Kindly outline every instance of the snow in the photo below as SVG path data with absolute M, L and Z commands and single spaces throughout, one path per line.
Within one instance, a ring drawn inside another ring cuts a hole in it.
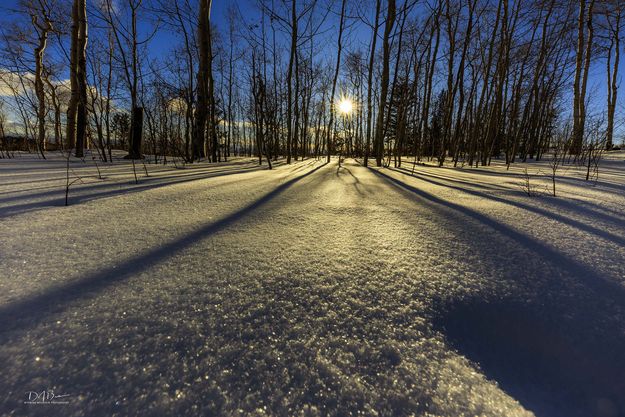
M 597 182 L 585 182 L 583 169 L 567 166 L 558 177 L 558 197 L 525 195 L 520 187 L 526 166 L 540 190 L 547 185 L 548 162 L 514 164 L 509 171 L 499 161 L 486 168 L 415 166 L 407 159 L 401 168 L 366 168 L 350 159 L 341 167 L 309 159 L 268 170 L 254 159 L 236 158 L 226 163 L 188 165 L 183 169 L 155 164 L 137 165 L 138 185 L 127 160 L 98 165 L 105 179 L 99 180 L 93 161 L 71 160 L 72 174 L 83 178 L 70 188 L 70 206 L 64 207 L 65 161 L 57 154 L 45 161 L 28 155 L 0 162 L 0 378 L 0 414 L 53 416 L 202 415 L 314 416 L 337 415 L 510 416 L 625 416 L 625 163 L 625 154 L 615 153 L 603 161 Z M 67 404 L 24 405 L 27 392 L 47 390 L 69 395 Z

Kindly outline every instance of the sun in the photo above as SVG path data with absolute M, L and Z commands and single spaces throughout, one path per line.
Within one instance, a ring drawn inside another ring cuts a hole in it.
M 344 97 L 339 101 L 338 106 L 339 112 L 345 115 L 350 115 L 353 111 L 353 106 L 354 108 L 353 101 L 348 98 Z

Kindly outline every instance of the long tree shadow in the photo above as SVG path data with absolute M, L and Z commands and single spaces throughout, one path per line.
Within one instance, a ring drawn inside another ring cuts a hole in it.
M 74 192 L 70 191 L 69 205 L 77 204 L 85 201 L 154 189 L 172 185 L 225 176 L 252 172 L 260 170 L 266 170 L 266 166 L 253 166 L 246 168 L 242 168 L 186 174 L 182 176 L 154 177 L 143 178 L 139 184 L 130 183 L 116 183 L 104 182 L 84 187 Z M 0 219 L 20 214 L 25 212 L 49 207 L 64 206 L 65 202 L 64 191 L 58 189 L 38 194 L 37 197 L 58 196 L 58 197 L 46 200 L 9 205 L 4 207 L 0 207 Z M 25 199 L 32 198 L 33 194 L 19 197 Z M 126 185 L 128 188 L 122 188 L 121 185 Z
M 139 177 L 142 185 L 168 185 L 169 181 L 177 181 L 201 179 L 214 174 L 235 173 L 260 170 L 265 168 L 257 164 L 251 165 L 244 167 L 209 167 L 212 169 L 194 169 L 187 172 L 181 172 L 177 170 L 162 170 L 145 177 L 142 170 L 137 172 Z M 134 180 L 130 181 L 126 177 L 123 182 L 108 181 L 111 173 L 104 171 L 103 174 L 107 180 L 97 180 L 97 175 L 82 176 L 82 178 L 96 179 L 96 181 L 91 182 L 86 185 L 78 187 L 70 192 L 74 193 L 86 191 L 93 191 L 121 185 L 135 185 Z M 60 193 L 64 192 L 64 185 L 65 177 L 56 179 L 58 181 L 63 181 L 63 187 L 57 186 L 55 190 L 39 192 L 23 195 L 14 195 L 0 198 L 0 204 L 10 203 L 9 202 L 54 196 Z M 133 173 L 125 171 L 124 176 Z
M 354 181 L 352 184 L 355 189 L 359 195 L 363 196 L 365 195 L 362 189 L 361 191 L 361 188 L 363 188 L 361 182 L 352 172 L 347 166 L 347 164 L 344 164 L 341 168 L 345 171 L 352 177 Z M 338 173 L 337 171 L 337 175 L 338 177 Z
M 421 169 L 417 170 L 403 166 L 401 167 L 388 167 L 389 169 L 403 172 L 404 174 L 411 175 L 421 174 L 431 176 L 440 179 L 468 185 L 486 190 L 493 190 L 498 189 L 504 191 L 510 190 L 509 188 L 503 185 L 479 181 L 473 178 L 461 180 L 456 176 L 448 175 L 444 175 L 441 173 L 434 174 L 428 171 L 427 173 Z M 427 168 L 435 168 L 431 170 L 434 171 L 440 167 L 434 167 L 430 166 Z M 468 171 L 460 171 L 466 173 L 471 173 Z
M 460 180 L 446 176 L 438 175 L 423 171 L 413 172 L 405 168 L 389 168 L 390 170 L 397 171 L 403 174 L 412 176 L 434 184 L 456 189 L 465 192 L 471 192 L 475 195 L 491 199 L 496 197 L 490 194 L 479 193 L 479 191 L 468 189 L 461 186 L 464 185 L 479 188 L 489 191 L 498 192 L 491 187 L 480 186 L 471 181 L 466 181 Z M 553 198 L 542 200 L 552 205 L 557 205 L 565 209 L 572 211 L 582 211 L 590 217 L 599 217 L 603 220 L 614 223 L 621 227 L 625 227 L 625 217 L 621 216 L 622 213 L 618 213 L 610 210 L 604 207 L 594 206 L 596 208 L 590 208 L 583 205 L 589 204 L 585 201 L 575 201 Z M 425 179 L 424 177 L 433 178 L 455 184 L 459 184 L 459 186 L 454 186 Z M 495 186 L 502 190 L 517 194 L 521 191 L 515 191 L 505 186 Z M 606 210 L 611 212 L 611 214 L 605 214 Z M 508 200 L 503 201 L 508 203 Z
M 442 199 L 424 191 L 409 185 L 402 181 L 377 170 L 369 168 L 373 172 L 403 190 L 419 196 L 431 202 L 444 207 L 471 218 L 512 239 L 523 246 L 535 252 L 542 258 L 557 265 L 579 279 L 602 295 L 620 304 L 625 306 L 625 289 L 619 284 L 601 276 L 593 269 L 584 264 L 561 253 L 549 246 L 538 241 L 527 235 L 517 231 L 504 224 L 478 212 L 461 205 Z
M 570 218 L 557 213 L 509 199 L 506 199 L 479 191 L 470 189 L 462 186 L 457 186 L 438 181 L 428 177 L 428 174 L 414 174 L 413 177 L 435 185 L 457 190 L 462 192 L 512 206 L 519 208 L 556 220 L 560 222 L 579 229 L 585 232 L 593 234 L 604 239 L 620 245 L 625 246 L 625 238 L 595 227 Z M 618 224 L 625 227 L 625 223 L 610 216 L 592 211 L 592 215 L 600 216 L 605 220 Z M 403 173 L 401 169 L 396 171 Z M 454 180 L 445 180 L 452 182 Z M 587 209 L 579 209 L 582 211 Z M 555 203 L 562 205 L 561 203 Z
M 0 334 L 17 328 L 23 329 L 36 324 L 49 313 L 57 313 L 63 311 L 73 301 L 92 295 L 106 288 L 123 281 L 157 263 L 189 247 L 198 241 L 222 230 L 258 209 L 285 191 L 294 184 L 324 167 L 325 163 L 281 184 L 265 195 L 238 211 L 220 220 L 203 226 L 184 236 L 111 267 L 93 273 L 89 275 L 50 289 L 41 294 L 32 296 L 16 302 L 0 307 Z
M 591 186 L 595 186 L 607 188 L 622 192 L 625 191 L 625 185 L 610 182 L 599 179 L 600 180 L 592 180 L 588 181 L 583 178 L 559 177 L 558 176 L 558 180 L 567 183 L 578 186 L 582 185 L 586 187 Z
M 501 238 L 509 239 L 558 272 L 553 276 L 544 276 L 545 280 L 527 281 L 521 272 L 516 279 L 521 285 L 531 288 L 531 296 L 521 292 L 516 298 L 492 299 L 478 297 L 458 300 L 440 299 L 433 308 L 433 327 L 444 334 L 448 343 L 460 353 L 478 364 L 487 377 L 497 381 L 500 387 L 540 417 L 616 417 L 625 416 L 625 321 L 623 309 L 625 305 L 625 289 L 586 265 L 561 253 L 549 246 L 469 208 L 447 201 L 405 183 L 373 168 L 373 173 L 385 179 L 407 196 L 418 198 L 434 207 L 438 207 L 453 221 L 470 228 L 488 227 L 497 233 L 488 232 L 490 242 L 481 244 L 496 251 Z M 483 232 L 476 229 L 476 236 Z
M 579 207 L 588 214 L 592 216 L 598 216 L 602 217 L 606 219 L 614 219 L 614 222 L 621 222 L 625 225 L 625 212 L 614 208 L 595 204 L 583 199 L 572 197 L 564 203 L 576 209 Z
M 601 186 L 621 191 L 625 190 L 625 185 L 610 182 L 600 179 L 596 181 L 588 181 L 583 177 L 576 178 L 574 177 L 566 177 L 558 176 L 559 181 L 567 182 L 579 186 L 588 186 L 589 184 Z M 524 173 L 507 171 L 496 171 L 487 169 L 481 168 L 472 168 L 469 172 L 472 174 L 492 176 L 521 179 L 524 177 Z M 440 167 L 433 165 L 426 165 L 429 167 L 445 170 L 457 171 L 461 168 L 453 167 Z M 602 170 L 610 175 L 617 176 L 610 167 L 603 167 Z M 575 164 L 570 164 L 568 165 L 564 165 L 563 168 L 571 168 L 575 167 Z M 580 175 L 584 175 L 581 172 Z
M 588 201 L 580 200 L 573 201 L 562 199 L 550 198 L 546 200 L 542 200 L 552 205 L 556 205 L 571 211 L 582 211 L 590 217 L 598 217 L 605 221 L 610 222 L 625 228 L 625 218 L 622 213 L 614 211 L 604 207 L 593 205 L 594 208 L 586 207 Z M 506 186 L 492 185 L 484 186 L 475 184 L 473 181 L 465 181 L 447 176 L 433 174 L 429 172 L 413 172 L 405 168 L 389 168 L 389 169 L 400 172 L 406 175 L 410 175 L 416 178 L 423 179 L 423 177 L 433 178 L 455 184 L 465 185 L 478 188 L 482 188 L 486 191 L 491 191 L 496 192 L 495 187 L 511 193 L 515 192 Z M 434 184 L 469 192 L 469 189 L 456 187 L 446 184 L 438 182 Z M 486 198 L 494 197 L 492 195 L 484 194 L 479 195 Z M 611 213 L 606 215 L 606 211 Z M 561 177 L 556 180 L 560 181 Z
M 555 319 L 544 313 L 544 307 L 511 299 L 489 300 L 474 298 L 466 300 L 454 301 L 438 306 L 439 315 L 434 318 L 434 327 L 445 334 L 447 342 L 460 353 L 477 363 L 488 377 L 498 382 L 499 386 L 540 417 L 619 417 L 625 415 L 625 368 L 623 336 L 615 329 L 614 335 L 607 335 L 599 340 L 577 340 L 581 335 L 561 325 L 561 318 Z

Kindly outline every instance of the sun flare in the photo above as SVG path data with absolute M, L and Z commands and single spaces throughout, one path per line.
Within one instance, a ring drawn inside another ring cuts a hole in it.
M 338 106 L 339 112 L 345 115 L 350 115 L 353 111 L 354 106 L 352 101 L 348 98 L 343 98 L 339 101 Z

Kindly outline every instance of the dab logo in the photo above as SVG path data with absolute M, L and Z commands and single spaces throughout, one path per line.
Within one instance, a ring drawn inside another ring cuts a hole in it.
M 42 391 L 28 391 L 26 394 L 28 399 L 23 403 L 27 404 L 42 405 L 47 404 L 58 405 L 69 404 L 68 397 L 70 397 L 70 394 L 57 394 L 52 390 L 44 390 Z

